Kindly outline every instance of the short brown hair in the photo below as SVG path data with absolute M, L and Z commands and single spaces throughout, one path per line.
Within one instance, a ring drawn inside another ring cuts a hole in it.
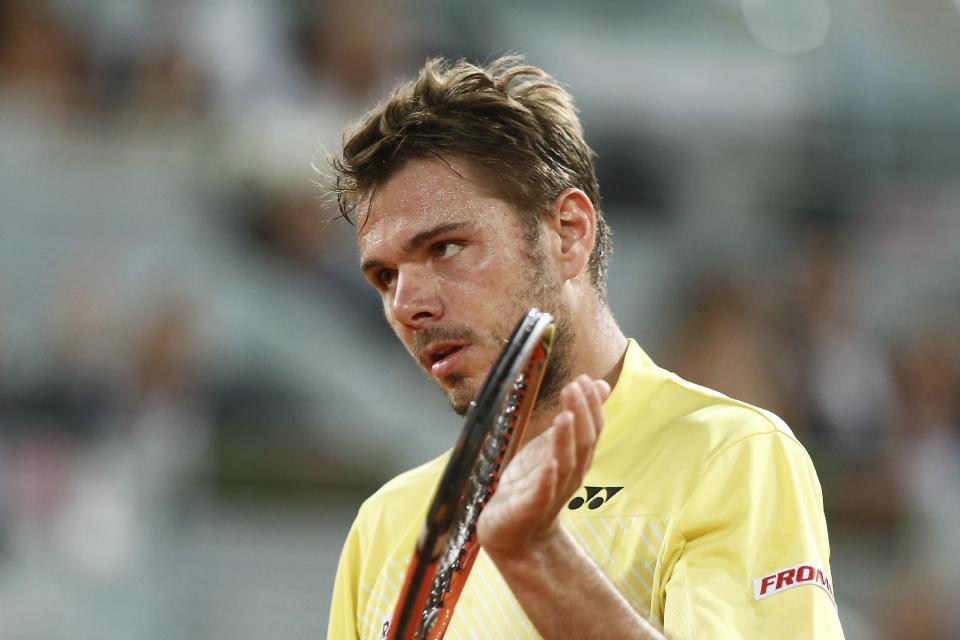
M 483 67 L 462 60 L 454 61 L 438 58 L 428 60 L 416 80 L 398 84 L 389 97 L 370 111 L 344 135 L 342 155 L 333 161 L 335 188 L 340 210 L 346 219 L 362 197 L 387 180 L 406 160 L 428 156 L 459 155 L 475 163 L 488 185 L 518 208 L 527 239 L 538 237 L 541 218 L 549 214 L 549 203 L 566 188 L 575 187 L 584 191 L 596 211 L 596 243 L 589 262 L 592 283 L 605 297 L 607 258 L 610 248 L 610 232 L 600 210 L 600 194 L 593 164 L 593 153 L 585 141 L 577 111 L 567 90 L 541 69 L 525 63 L 520 56 L 504 56 Z

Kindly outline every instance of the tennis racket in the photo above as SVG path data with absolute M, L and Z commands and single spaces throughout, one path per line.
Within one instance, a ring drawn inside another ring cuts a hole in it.
M 383 636 L 389 640 L 440 640 L 444 635 L 479 550 L 476 527 L 480 514 L 494 492 L 502 472 L 520 443 L 526 423 L 534 406 L 546 368 L 556 331 L 553 316 L 532 308 L 520 320 L 467 413 L 462 430 L 439 482 L 416 546 L 388 628 Z

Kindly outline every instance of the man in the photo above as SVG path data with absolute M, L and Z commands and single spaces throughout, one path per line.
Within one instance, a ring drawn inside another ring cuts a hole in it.
M 550 311 L 558 320 L 558 341 L 525 444 L 508 468 L 477 526 L 482 549 L 447 632 L 448 638 L 842 638 L 832 592 L 827 537 L 819 485 L 809 457 L 784 423 L 771 414 L 684 381 L 657 366 L 618 327 L 605 300 L 609 232 L 601 214 L 592 158 L 569 94 L 541 70 L 508 56 L 482 68 L 463 62 L 429 61 L 414 82 L 402 84 L 349 134 L 335 167 L 340 208 L 354 213 L 364 276 L 381 294 L 388 322 L 421 367 L 447 394 L 456 412 L 464 414 L 519 315 L 531 305 Z M 379 638 L 388 622 L 445 455 L 392 480 L 364 503 L 346 541 L 336 579 L 328 638 Z

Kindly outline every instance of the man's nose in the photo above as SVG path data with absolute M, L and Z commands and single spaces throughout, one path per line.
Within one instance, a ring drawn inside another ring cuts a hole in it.
M 438 284 L 434 278 L 415 269 L 401 269 L 397 276 L 397 282 L 391 307 L 391 311 L 396 320 L 412 328 L 419 328 L 436 321 L 442 316 L 443 310 Z

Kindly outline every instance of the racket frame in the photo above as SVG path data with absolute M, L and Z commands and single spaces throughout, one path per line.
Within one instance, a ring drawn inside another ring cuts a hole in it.
M 522 439 L 525 426 L 533 410 L 554 341 L 556 327 L 552 315 L 535 309 L 531 309 L 522 316 L 468 411 L 461 432 L 439 481 L 418 540 L 385 638 L 389 640 L 439 640 L 443 637 L 457 601 L 479 551 L 475 525 L 483 508 L 495 491 L 500 476 Z M 436 584 L 446 577 L 437 575 L 441 561 L 446 555 L 448 564 L 455 563 L 446 584 Z M 468 528 L 459 532 L 460 542 L 454 535 L 453 529 L 456 522 L 473 522 Z M 433 602 L 440 601 L 441 606 L 429 606 L 430 612 L 425 611 L 431 598 Z M 472 487 L 474 495 L 466 495 Z M 458 556 L 452 561 L 454 549 Z

